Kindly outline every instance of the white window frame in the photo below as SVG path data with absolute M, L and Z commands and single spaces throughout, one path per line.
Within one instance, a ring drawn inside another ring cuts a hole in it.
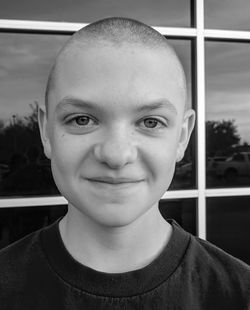
M 196 42 L 196 72 L 197 124 L 197 144 L 199 147 L 199 152 L 197 152 L 197 168 L 198 174 L 197 189 L 168 191 L 163 195 L 162 199 L 176 199 L 197 198 L 197 235 L 201 238 L 206 239 L 206 198 L 209 197 L 249 196 L 250 196 L 250 187 L 238 188 L 214 188 L 206 189 L 206 161 L 205 156 L 206 152 L 205 133 L 205 39 L 211 39 L 243 41 L 249 42 L 250 38 L 250 31 L 217 30 L 211 29 L 204 29 L 204 0 L 195 0 L 195 21 L 196 27 L 192 28 L 170 27 L 153 27 L 160 33 L 169 37 L 193 38 Z M 78 23 L 51 22 L 16 20 L 0 19 L 0 32 L 14 32 L 37 33 L 70 34 L 88 24 Z M 46 197 L 8 198 L 0 198 L 0 208 L 6 208 L 34 206 L 63 205 L 67 204 L 66 198 L 60 196 L 50 196 Z

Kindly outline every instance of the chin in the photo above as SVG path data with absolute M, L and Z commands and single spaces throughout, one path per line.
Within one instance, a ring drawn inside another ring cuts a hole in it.
M 102 227 L 113 228 L 118 227 L 116 228 L 121 227 L 123 227 L 128 225 L 132 222 L 134 221 L 130 221 L 125 219 L 119 218 L 121 219 L 115 218 L 117 219 L 112 219 L 108 218 L 110 219 L 100 219 L 98 220 L 98 224 L 102 226 Z
M 92 220 L 99 224 L 99 225 L 107 227 L 120 227 L 129 225 L 135 221 L 140 217 L 143 212 L 138 212 L 138 208 L 136 213 L 134 212 L 136 208 L 130 209 L 126 206 L 123 206 L 122 210 L 120 206 L 116 206 L 114 211 L 113 205 L 112 208 L 104 208 L 100 211 L 103 211 L 96 214 L 89 214 Z

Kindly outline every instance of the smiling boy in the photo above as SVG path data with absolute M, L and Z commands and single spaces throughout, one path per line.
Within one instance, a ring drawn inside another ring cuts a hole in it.
M 209 309 L 250 309 L 250 271 L 248 266 L 208 243 L 190 235 L 172 221 L 166 221 L 159 212 L 158 205 L 160 199 L 169 186 L 173 176 L 176 162 L 182 159 L 194 125 L 195 113 L 186 106 L 186 82 L 182 66 L 176 54 L 163 36 L 148 26 L 134 20 L 123 18 L 108 18 L 91 24 L 77 32 L 60 52 L 51 71 L 46 92 L 46 107 L 39 108 L 39 122 L 45 154 L 51 161 L 52 172 L 59 191 L 68 201 L 68 213 L 56 223 L 31 235 L 2 251 L 0 261 L 5 267 L 0 276 L 0 293 L 3 309 Z

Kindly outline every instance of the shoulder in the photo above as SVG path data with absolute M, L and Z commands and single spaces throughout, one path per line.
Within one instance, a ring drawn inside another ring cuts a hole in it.
M 250 266 L 236 258 L 209 242 L 193 236 L 191 236 L 191 240 L 186 255 L 185 260 L 186 268 L 190 271 L 189 273 L 192 281 L 206 290 L 214 293 L 219 292 L 223 296 L 236 300 L 236 298 L 244 302 L 250 306 Z
M 0 261 L 1 265 L 0 266 L 4 266 L 2 264 L 7 263 L 5 264 L 10 264 L 13 260 L 21 262 L 24 258 L 28 257 L 24 254 L 32 253 L 38 241 L 40 232 L 43 230 L 41 229 L 39 230 L 34 232 L 28 235 L 4 248 L 0 250 Z
M 12 292 L 12 293 L 21 289 L 36 268 L 43 258 L 43 253 L 40 246 L 40 234 L 43 229 L 41 229 L 28 235 L 5 248 L 0 251 L 0 295 L 8 292 Z
M 215 269 L 219 269 L 220 273 L 224 270 L 224 271 L 233 272 L 235 269 L 238 272 L 243 271 L 250 274 L 250 266 L 233 256 L 208 241 L 201 239 L 197 237 L 191 236 L 191 240 L 189 249 L 191 257 L 202 264 L 204 264 L 208 267 Z

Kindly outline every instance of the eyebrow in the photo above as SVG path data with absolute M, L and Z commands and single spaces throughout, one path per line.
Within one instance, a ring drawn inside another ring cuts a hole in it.
M 168 100 L 164 98 L 165 99 L 158 99 L 158 100 L 141 106 L 136 109 L 139 112 L 148 112 L 159 109 L 164 108 L 166 108 L 175 114 L 177 114 L 177 110 L 175 106 Z
M 98 110 L 102 111 L 102 107 L 100 107 L 97 103 L 86 100 L 84 100 L 74 97 L 69 96 L 65 96 L 58 104 L 56 108 L 56 110 L 63 109 L 67 108 L 67 106 L 73 106 L 82 109 L 86 108 L 87 109 Z M 149 112 L 155 110 L 167 108 L 168 110 L 174 114 L 177 114 L 177 110 L 175 106 L 167 99 L 165 97 L 149 103 L 147 103 L 141 106 L 136 107 L 135 110 L 137 112 Z
M 92 109 L 98 109 L 98 106 L 93 102 L 87 101 L 73 97 L 72 97 L 67 96 L 63 98 L 63 99 L 59 101 L 58 105 L 56 106 L 56 110 L 68 108 L 66 107 L 71 106 L 76 107 L 81 109 L 85 108 Z

